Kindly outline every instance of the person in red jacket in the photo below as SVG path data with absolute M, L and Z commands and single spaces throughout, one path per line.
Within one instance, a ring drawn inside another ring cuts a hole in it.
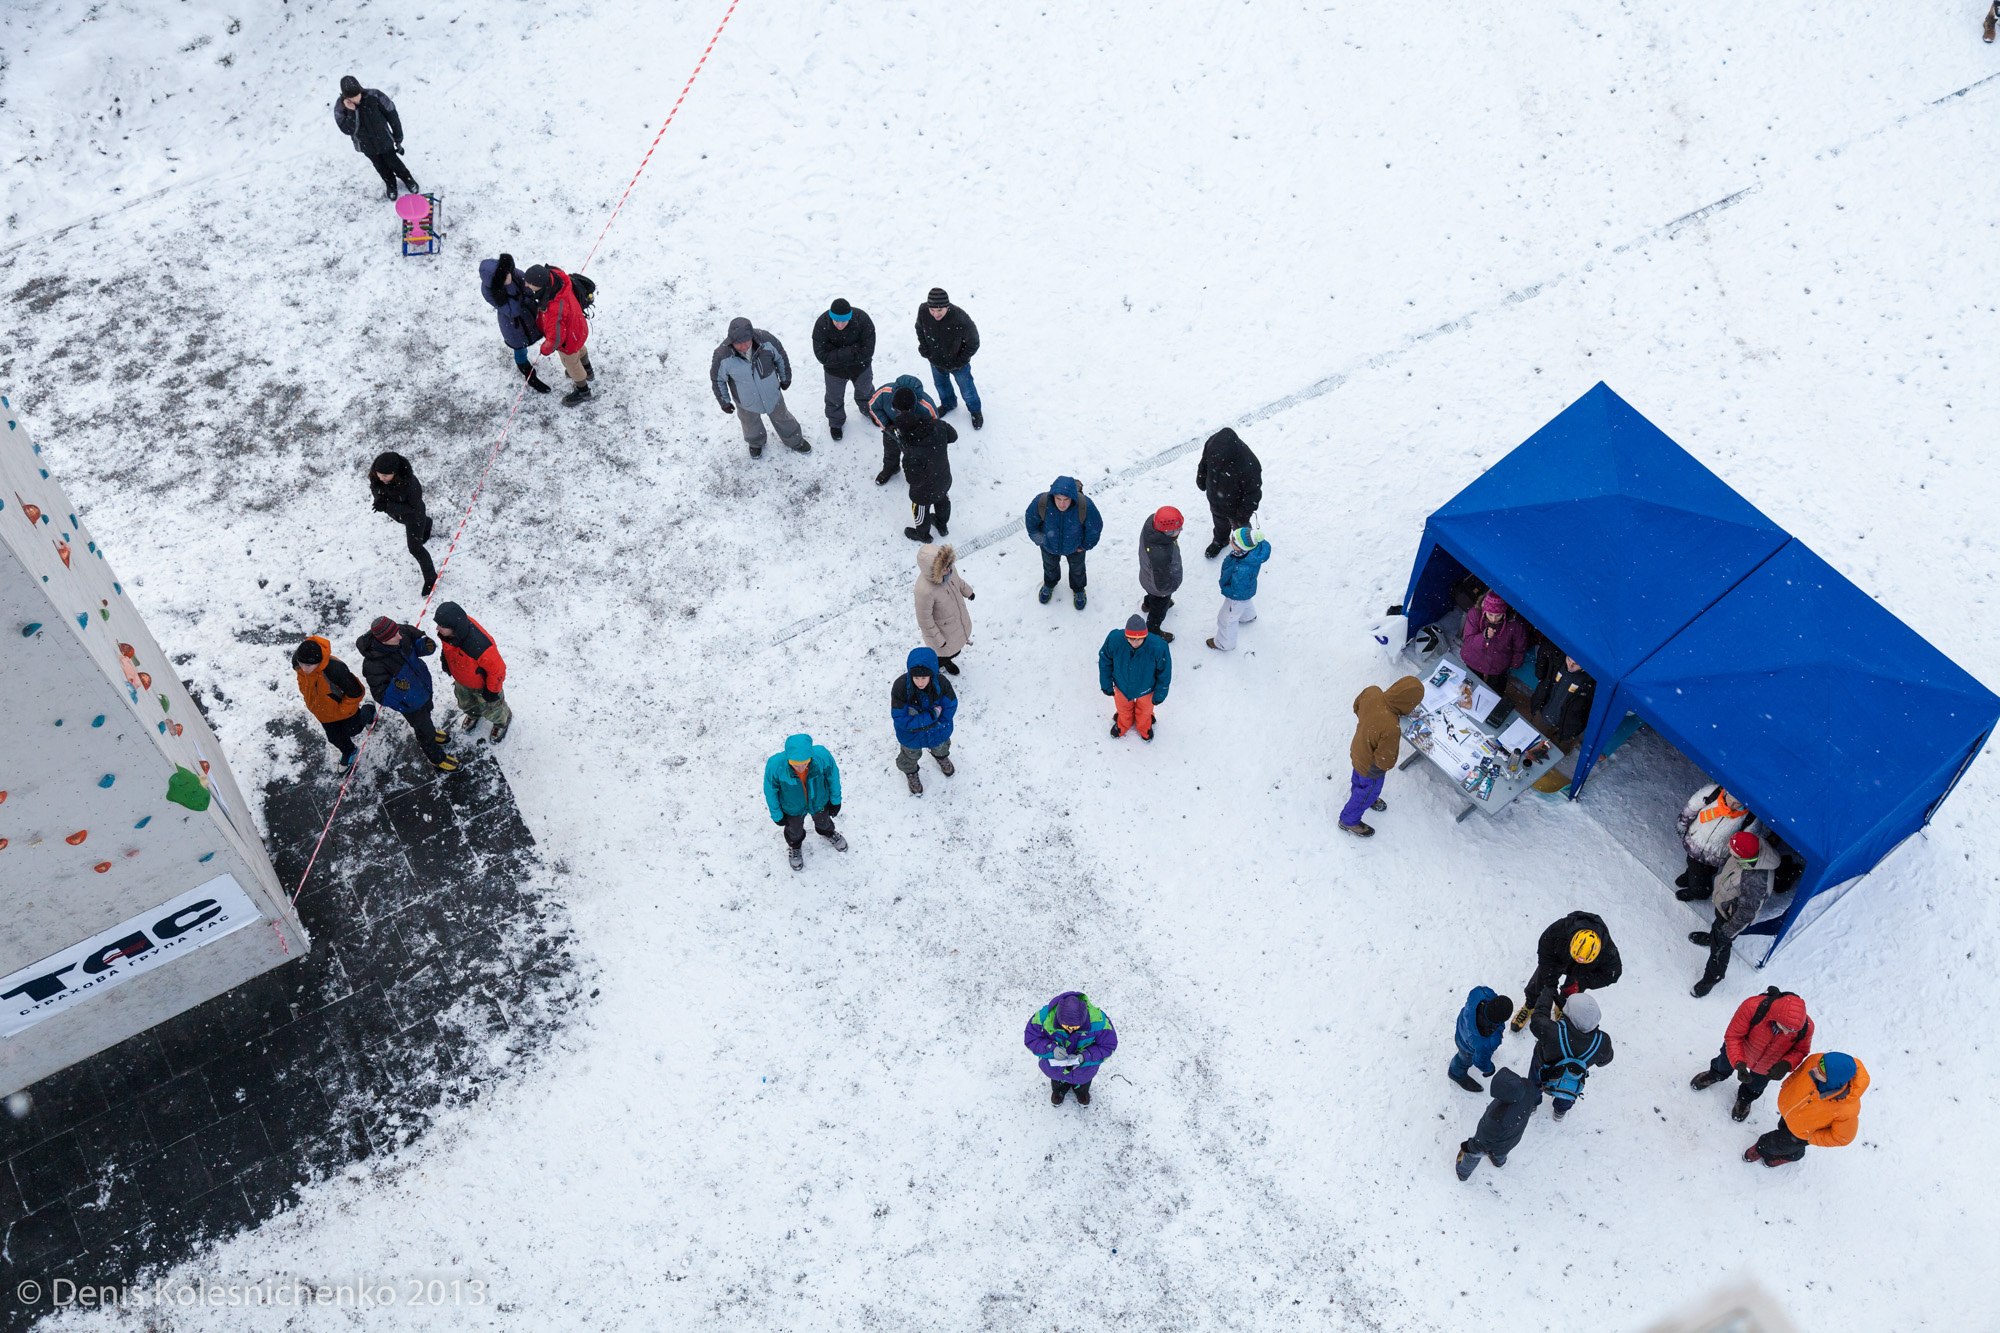
M 1692 1078 L 1691 1087 L 1699 1091 L 1714 1086 L 1734 1073 L 1740 1082 L 1731 1116 L 1734 1121 L 1743 1122 L 1772 1079 L 1783 1079 L 1800 1066 L 1812 1049 L 1814 1026 L 1801 997 L 1772 986 L 1760 995 L 1749 996 L 1739 1005 L 1726 1028 L 1723 1046 L 1708 1068 Z
M 490 743 L 500 742 L 511 724 L 511 709 L 503 697 L 506 666 L 492 637 L 455 602 L 441 602 L 435 612 L 443 662 L 454 682 L 456 701 L 464 715 L 462 726 L 467 732 L 476 729 L 482 719 L 491 719 Z
M 544 356 L 556 352 L 573 386 L 562 400 L 566 406 L 575 405 L 591 396 L 589 381 L 594 380 L 594 373 L 586 347 L 589 326 L 570 275 L 558 268 L 540 264 L 530 267 L 522 277 L 530 302 L 537 314 L 544 341 L 537 354 Z

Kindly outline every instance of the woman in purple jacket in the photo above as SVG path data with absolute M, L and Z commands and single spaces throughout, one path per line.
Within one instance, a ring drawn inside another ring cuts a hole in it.
M 1117 1048 L 1117 1036 L 1108 1016 L 1079 991 L 1059 993 L 1029 1019 L 1024 1032 L 1024 1044 L 1038 1058 L 1041 1071 L 1051 1084 L 1051 1104 L 1060 1105 L 1072 1090 L 1080 1106 L 1091 1104 L 1091 1084 L 1102 1065 Z
M 1524 662 L 1527 649 L 1527 626 L 1497 593 L 1489 591 L 1466 615 L 1462 628 L 1462 655 L 1465 665 L 1497 693 L 1503 693 L 1506 676 Z

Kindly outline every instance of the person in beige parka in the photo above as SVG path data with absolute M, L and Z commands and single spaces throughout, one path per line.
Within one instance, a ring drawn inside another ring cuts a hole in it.
M 938 654 L 944 672 L 959 675 L 955 657 L 969 642 L 972 625 L 968 602 L 974 598 L 973 588 L 957 573 L 954 547 L 948 544 L 926 544 L 917 551 L 917 574 L 914 589 L 916 619 L 924 643 Z

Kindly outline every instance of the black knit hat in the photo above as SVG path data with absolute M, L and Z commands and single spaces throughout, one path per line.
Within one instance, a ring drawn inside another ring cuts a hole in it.
M 353 96 L 363 92 L 363 86 L 356 77 L 350 74 L 342 76 L 340 83 L 340 92 L 343 97 Z
M 942 287 L 933 287 L 928 294 L 926 304 L 933 307 L 949 305 L 949 298 L 947 292 Z
M 1482 1002 L 1478 1009 L 1478 1016 L 1488 1026 L 1496 1028 L 1511 1016 L 1514 1008 L 1512 1000 L 1508 997 L 1496 995 Z
M 550 284 L 551 278 L 547 267 L 541 264 L 537 264 L 529 267 L 522 276 L 527 285 L 537 288 L 545 288 Z
M 892 395 L 891 402 L 892 408 L 899 412 L 910 411 L 915 407 L 916 399 L 915 392 L 907 387 L 897 387 Z
M 837 317 L 844 317 L 852 314 L 852 306 L 843 298 L 836 298 L 831 302 L 830 313 Z
M 310 640 L 300 643 L 292 657 L 294 665 L 302 667 L 317 665 L 324 661 L 324 656 L 318 644 Z

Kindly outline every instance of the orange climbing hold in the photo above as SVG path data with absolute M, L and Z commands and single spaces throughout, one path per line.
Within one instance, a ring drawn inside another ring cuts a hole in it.
M 0 804 L 3 804 L 7 798 L 7 792 L 4 790 L 0 790 Z
M 9 840 L 4 837 L 0 837 L 0 850 L 4 850 L 9 844 Z
M 76 846 L 80 845 L 85 841 L 88 836 L 88 831 L 87 830 L 79 830 L 67 836 L 65 840 L 69 845 Z
M 94 866 L 94 870 L 98 873 L 102 874 L 108 872 L 112 865 L 112 863 L 108 861 L 98 863 Z

